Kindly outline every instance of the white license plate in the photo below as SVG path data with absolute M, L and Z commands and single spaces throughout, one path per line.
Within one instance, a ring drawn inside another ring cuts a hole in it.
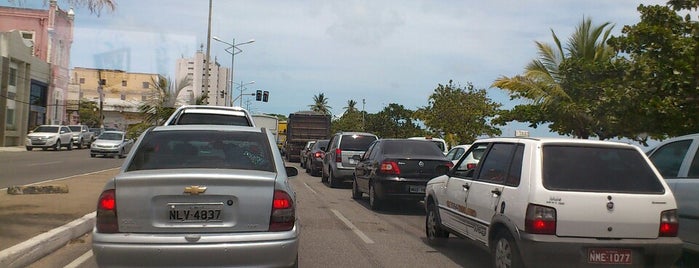
M 588 250 L 588 263 L 599 264 L 632 264 L 632 250 L 628 249 L 601 248 L 600 248 L 592 248 Z
M 171 222 L 215 222 L 222 221 L 223 205 L 222 203 L 168 203 L 169 216 L 168 220 Z
M 425 186 L 421 186 L 409 185 L 409 192 L 412 193 L 425 193 Z

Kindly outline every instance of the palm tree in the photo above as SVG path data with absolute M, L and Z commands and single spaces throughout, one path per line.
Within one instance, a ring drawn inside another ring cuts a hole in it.
M 357 112 L 359 110 L 355 107 L 357 104 L 358 103 L 354 100 L 348 100 L 347 102 L 347 106 L 342 108 L 345 109 L 345 114 L 353 112 Z
M 313 98 L 314 104 L 308 106 L 313 111 L 324 114 L 329 115 L 331 115 L 331 111 L 332 107 L 328 106 L 328 100 L 324 95 L 324 93 L 318 93 L 320 94 L 314 96 Z
M 141 104 L 138 109 L 145 116 L 145 122 L 151 125 L 158 125 L 165 120 L 174 112 L 177 100 L 177 97 L 181 90 L 191 85 L 191 78 L 185 78 L 175 85 L 168 79 L 158 77 L 156 81 L 155 77 L 151 83 L 154 85 L 153 94 L 150 98 Z
M 613 26 L 608 22 L 593 27 L 590 18 L 584 18 L 568 41 L 564 50 L 559 39 L 553 30 L 551 31 L 555 46 L 535 41 L 538 49 L 539 58 L 534 60 L 526 66 L 524 74 L 513 77 L 499 77 L 491 86 L 509 90 L 513 96 L 526 98 L 532 100 L 535 105 L 540 105 L 544 114 L 553 111 L 564 114 L 569 118 L 579 121 L 580 128 L 572 134 L 577 137 L 587 138 L 589 133 L 584 126 L 590 118 L 583 109 L 576 105 L 580 89 L 563 87 L 566 78 L 561 74 L 560 66 L 566 61 L 576 61 L 589 63 L 609 61 L 615 55 L 613 49 L 606 44 Z

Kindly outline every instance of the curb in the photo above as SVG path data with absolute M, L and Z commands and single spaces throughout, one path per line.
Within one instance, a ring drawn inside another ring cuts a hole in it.
M 72 240 L 85 234 L 94 228 L 96 212 L 93 212 L 62 226 L 41 234 L 21 243 L 4 250 L 0 252 L 0 267 L 24 267 L 33 263 L 43 257 L 62 247 Z
M 69 191 L 67 184 L 55 184 L 53 185 L 38 185 L 16 186 L 11 186 L 7 188 L 7 193 L 11 195 L 38 194 L 51 194 L 68 193 Z

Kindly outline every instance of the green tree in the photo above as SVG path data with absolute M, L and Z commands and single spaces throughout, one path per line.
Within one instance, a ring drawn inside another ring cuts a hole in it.
M 492 136 L 501 134 L 501 131 L 490 123 L 490 120 L 498 114 L 501 104 L 494 102 L 486 96 L 486 89 L 475 89 L 473 85 L 469 83 L 467 87 L 463 88 L 456 85 L 451 80 L 445 85 L 439 84 L 429 98 L 427 106 L 420 108 L 416 111 L 416 117 L 423 121 L 425 125 L 433 132 L 435 136 L 443 138 L 449 136 L 454 138 L 456 143 L 462 144 L 471 143 L 479 136 L 484 135 Z
M 540 124 L 551 123 L 548 128 L 561 134 L 582 138 L 587 138 L 593 135 L 603 138 L 609 138 L 613 124 L 618 119 L 605 117 L 601 120 L 594 111 L 605 111 L 597 108 L 609 106 L 605 94 L 605 90 L 610 94 L 616 92 L 604 88 L 605 83 L 595 83 L 607 79 L 609 70 L 618 71 L 610 62 L 615 54 L 613 49 L 605 44 L 613 27 L 609 22 L 594 26 L 588 17 L 580 23 L 564 48 L 553 30 L 551 31 L 555 46 L 536 41 L 539 57 L 526 66 L 524 74 L 513 77 L 499 77 L 491 86 L 509 90 L 511 99 L 527 99 L 530 103 L 515 106 L 511 111 L 503 111 L 495 123 L 502 124 L 511 121 L 529 122 L 533 128 Z
M 80 123 L 91 127 L 99 127 L 100 120 L 99 117 L 99 108 L 96 102 L 84 99 L 80 101 L 78 113 L 80 118 Z
M 662 139 L 667 137 L 699 132 L 699 70 L 699 23 L 690 16 L 699 6 L 699 0 L 674 0 L 668 2 L 669 6 L 648 6 L 640 5 L 637 9 L 641 15 L 641 21 L 634 25 L 623 27 L 621 36 L 610 39 L 609 43 L 623 56 L 622 60 L 626 60 L 629 67 L 623 78 L 624 92 L 629 98 L 628 122 L 632 123 L 629 127 L 636 133 L 646 133 L 648 137 Z M 683 18 L 678 12 L 686 14 Z
M 391 103 L 381 111 L 375 114 L 365 114 L 366 130 L 364 131 L 372 133 L 380 137 L 391 138 L 404 138 L 416 136 L 422 136 L 426 133 L 418 124 L 416 119 L 414 117 L 415 112 L 413 110 L 407 109 L 402 105 L 394 103 Z
M 331 114 L 330 108 L 331 110 L 333 108 L 328 105 L 328 100 L 325 96 L 324 93 L 318 93 L 320 94 L 314 96 L 313 99 L 313 104 L 308 107 L 313 111 L 328 115 L 332 115 Z
M 160 77 L 157 80 L 153 78 L 152 83 L 155 87 L 152 91 L 152 95 L 138 107 L 139 111 L 143 114 L 145 123 L 148 125 L 158 125 L 169 118 L 170 115 L 174 112 L 178 94 L 183 89 L 191 84 L 191 79 L 184 79 L 175 85 L 168 79 Z
M 346 112 L 339 118 L 333 120 L 331 124 L 331 133 L 334 133 L 342 131 L 354 131 L 359 132 L 363 131 L 362 120 L 362 114 L 356 110 L 352 112 Z
M 347 106 L 346 106 L 342 108 L 346 111 L 343 113 L 356 112 L 359 110 L 355 107 L 357 104 L 358 103 L 354 100 L 348 100 L 347 102 Z

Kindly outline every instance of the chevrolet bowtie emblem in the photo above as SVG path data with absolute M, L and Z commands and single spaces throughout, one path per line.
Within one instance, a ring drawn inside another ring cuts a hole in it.
M 196 186 L 188 186 L 190 187 L 185 187 L 184 192 L 184 193 L 188 193 L 192 195 L 198 195 L 205 192 L 207 188 L 208 187 Z

